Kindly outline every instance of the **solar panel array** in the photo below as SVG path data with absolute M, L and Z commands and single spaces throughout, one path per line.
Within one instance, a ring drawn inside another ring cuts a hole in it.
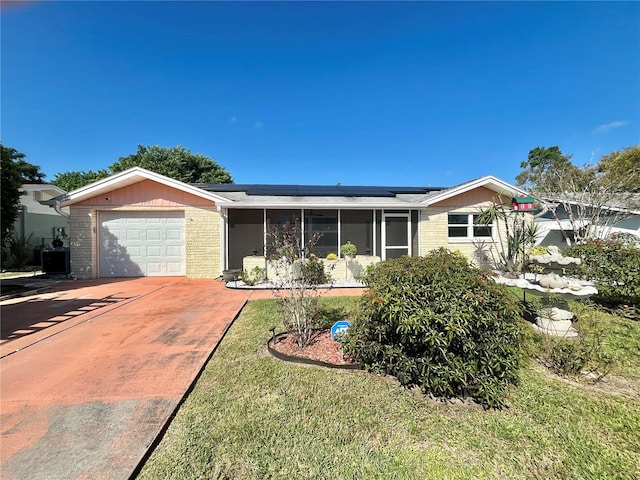
M 207 191 L 220 192 L 244 192 L 248 195 L 253 196 L 312 196 L 335 197 L 394 197 L 398 194 L 425 194 L 432 191 L 442 190 L 440 188 L 424 187 L 394 187 L 372 186 L 346 186 L 338 185 L 332 186 L 310 185 L 281 185 L 259 184 L 217 184 L 213 185 L 197 185 Z

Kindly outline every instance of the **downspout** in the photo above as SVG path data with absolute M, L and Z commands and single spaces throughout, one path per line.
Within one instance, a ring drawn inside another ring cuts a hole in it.
M 70 214 L 65 213 L 67 212 L 62 211 L 60 206 L 58 202 L 57 202 L 53 204 L 53 207 L 56 212 L 57 213 L 62 216 L 69 220 L 70 218 Z

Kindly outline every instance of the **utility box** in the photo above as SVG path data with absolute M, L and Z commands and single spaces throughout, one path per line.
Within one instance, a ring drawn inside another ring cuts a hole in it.
M 70 251 L 69 247 L 59 247 L 61 248 L 50 249 L 42 251 L 42 269 L 45 274 L 70 274 Z

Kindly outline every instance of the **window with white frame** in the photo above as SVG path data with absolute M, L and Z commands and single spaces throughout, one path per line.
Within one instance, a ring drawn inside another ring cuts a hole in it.
M 479 214 L 463 213 L 448 213 L 448 238 L 453 240 L 476 239 L 491 239 L 493 236 L 493 225 L 489 224 L 485 224 L 478 222 Z

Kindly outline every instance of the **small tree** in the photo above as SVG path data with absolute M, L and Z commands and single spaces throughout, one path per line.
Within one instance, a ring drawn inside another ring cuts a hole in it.
M 8 242 L 12 241 L 12 237 L 15 222 L 18 217 L 20 210 L 20 205 L 21 187 L 23 183 L 41 183 L 44 179 L 44 174 L 40 171 L 40 167 L 29 163 L 24 160 L 25 155 L 13 148 L 4 146 L 0 142 L 1 158 L 1 164 L 0 169 L 1 183 L 0 192 L 1 190 L 0 225 L 1 230 L 0 241 L 1 246 L 6 246 Z
M 535 242 L 537 234 L 537 229 L 534 223 L 527 220 L 523 212 L 514 212 L 504 202 L 504 196 L 499 194 L 490 207 L 483 209 L 478 217 L 478 222 L 486 225 L 495 224 L 499 231 L 498 239 L 498 259 L 493 263 L 509 272 L 521 272 L 526 262 L 526 252 Z
M 527 160 L 521 163 L 522 172 L 516 177 L 516 183 L 526 188 L 536 199 L 544 213 L 550 212 L 560 228 L 568 244 L 606 236 L 611 227 L 630 215 L 628 209 L 636 207 L 634 189 L 621 180 L 625 175 L 621 172 L 627 168 L 626 177 L 632 179 L 638 178 L 639 149 L 634 147 L 602 157 L 601 161 L 594 165 L 588 164 L 578 167 L 571 162 L 571 156 L 563 154 L 557 146 L 547 148 L 538 147 L 530 151 Z M 570 226 L 569 230 L 564 226 L 566 221 Z
M 293 335 L 298 346 L 304 348 L 311 343 L 313 332 L 317 325 L 321 308 L 319 300 L 320 294 L 316 274 L 310 275 L 304 273 L 309 270 L 316 272 L 315 264 L 319 261 L 311 256 L 311 251 L 320 238 L 320 234 L 315 234 L 304 246 L 300 222 L 296 218 L 295 222 L 288 222 L 283 225 L 267 223 L 267 248 L 269 263 L 269 267 L 273 269 L 276 277 L 274 294 L 278 300 L 280 313 L 285 329 Z M 313 267 L 305 269 L 305 265 L 310 262 L 314 262 Z

